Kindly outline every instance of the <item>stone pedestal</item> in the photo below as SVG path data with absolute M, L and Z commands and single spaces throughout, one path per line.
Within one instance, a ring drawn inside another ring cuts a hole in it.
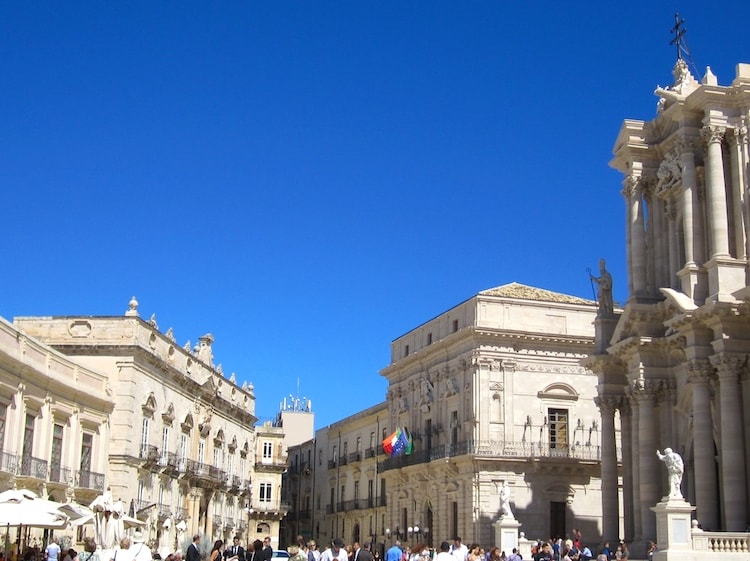
M 595 349 L 594 354 L 606 354 L 606 350 L 610 345 L 611 340 L 619 318 L 616 316 L 614 317 L 597 317 L 594 322 L 595 328 Z
M 654 556 L 654 561 L 684 558 L 686 552 L 692 552 L 691 521 L 691 514 L 696 508 L 683 499 L 665 497 L 656 506 L 651 508 L 656 517 L 657 552 Z
M 507 557 L 509 556 L 513 549 L 519 547 L 519 532 L 518 530 L 521 525 L 513 516 L 499 518 L 493 525 L 495 529 L 495 544 L 497 544 L 501 551 L 505 551 Z

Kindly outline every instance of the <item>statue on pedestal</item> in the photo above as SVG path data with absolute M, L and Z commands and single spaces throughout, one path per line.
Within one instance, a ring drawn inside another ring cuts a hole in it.
M 613 286 L 613 280 L 611 275 L 606 269 L 606 264 L 605 259 L 601 258 L 599 263 L 600 265 L 600 277 L 592 276 L 590 269 L 586 269 L 589 273 L 590 279 L 598 285 L 597 299 L 598 305 L 598 312 L 597 317 L 604 318 L 610 318 L 614 317 Z
M 500 489 L 499 495 L 500 501 L 500 512 L 501 518 L 513 518 L 513 516 L 510 505 L 511 490 L 507 480 L 503 484 L 503 485 Z
M 666 465 L 668 474 L 669 486 L 669 492 L 667 497 L 671 499 L 673 498 L 682 499 L 683 497 L 681 490 L 681 483 L 684 470 L 684 465 L 683 460 L 680 455 L 675 452 L 670 448 L 665 448 L 664 455 L 657 449 L 657 457 Z

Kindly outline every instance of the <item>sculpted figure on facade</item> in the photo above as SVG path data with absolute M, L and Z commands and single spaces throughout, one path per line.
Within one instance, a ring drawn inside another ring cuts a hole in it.
M 420 405 L 423 412 L 428 412 L 430 409 L 430 405 L 434 399 L 434 387 L 432 383 L 427 378 L 423 376 L 420 381 Z
M 458 386 L 454 378 L 448 377 L 446 380 L 446 397 L 451 396 L 457 394 L 459 390 Z
M 613 288 L 613 282 L 611 274 L 606 269 L 606 264 L 605 259 L 601 258 L 599 263 L 600 265 L 600 276 L 597 277 L 591 274 L 589 269 L 590 279 L 598 285 L 597 302 L 598 300 L 598 317 L 603 318 L 609 318 L 614 317 Z
M 510 503 L 511 493 L 511 489 L 506 479 L 500 489 L 499 495 L 500 503 L 500 516 L 503 518 L 513 518 Z
M 664 455 L 657 449 L 657 457 L 666 464 L 668 474 L 669 488 L 668 498 L 675 498 L 682 499 L 683 496 L 680 488 L 684 469 L 684 464 L 681 456 L 670 448 L 665 448 Z
M 657 192 L 667 192 L 678 183 L 681 181 L 681 171 L 677 161 L 671 156 L 667 156 L 661 163 L 657 172 Z

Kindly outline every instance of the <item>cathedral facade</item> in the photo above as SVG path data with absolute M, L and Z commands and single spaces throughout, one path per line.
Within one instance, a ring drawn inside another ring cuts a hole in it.
M 674 81 L 670 87 L 655 89 L 660 100 L 655 118 L 649 121 L 625 120 L 616 142 L 612 166 L 623 173 L 626 223 L 629 295 L 623 312 L 597 318 L 597 349 L 588 362 L 599 378 L 598 395 L 605 441 L 614 443 L 613 423 L 616 418 L 622 427 L 622 504 L 617 504 L 618 473 L 611 454 L 602 457 L 603 521 L 605 531 L 618 523 L 618 508 L 623 511 L 624 537 L 635 544 L 634 551 L 656 537 L 656 517 L 651 509 L 667 492 L 667 477 L 656 451 L 669 447 L 684 458 L 683 496 L 696 507 L 695 517 L 703 530 L 744 531 L 750 521 L 748 475 L 750 468 L 750 372 L 747 365 L 750 354 L 750 291 L 748 264 L 750 241 L 748 126 L 750 118 L 750 65 L 739 64 L 731 85 L 721 86 L 709 68 L 700 82 L 694 78 L 684 60 L 679 59 L 673 71 Z

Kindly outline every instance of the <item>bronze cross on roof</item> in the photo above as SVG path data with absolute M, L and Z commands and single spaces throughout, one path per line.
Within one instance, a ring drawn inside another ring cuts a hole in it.
M 670 33 L 674 34 L 674 38 L 670 41 L 670 45 L 676 45 L 677 52 L 677 56 L 678 60 L 682 60 L 682 39 L 686 31 L 686 30 L 683 26 L 685 22 L 684 18 L 680 18 L 678 13 L 675 13 L 675 24 Z

